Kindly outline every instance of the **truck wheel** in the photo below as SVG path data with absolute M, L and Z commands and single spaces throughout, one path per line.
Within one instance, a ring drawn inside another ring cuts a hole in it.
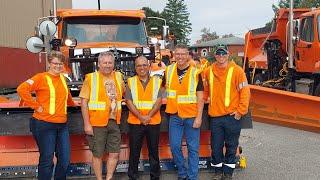
M 314 92 L 314 96 L 319 96 L 320 98 L 320 83 L 319 83 L 316 88 Z
M 262 84 L 262 83 L 264 80 L 263 76 L 260 72 L 258 75 L 257 73 L 254 77 L 253 82 L 254 85 L 258 85 Z

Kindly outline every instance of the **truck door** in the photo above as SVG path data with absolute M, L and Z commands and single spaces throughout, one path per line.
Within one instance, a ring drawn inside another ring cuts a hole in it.
M 317 47 L 317 43 L 315 41 L 315 31 L 314 20 L 314 16 L 307 16 L 309 17 L 304 17 L 301 21 L 299 40 L 297 43 L 295 51 L 296 66 L 296 70 L 299 72 L 312 72 L 314 69 L 314 65 L 316 52 L 319 48 Z
M 315 65 L 314 70 L 313 72 L 317 72 L 318 74 L 319 70 L 319 67 L 316 67 L 316 63 L 319 63 L 320 61 L 320 14 L 318 14 L 316 20 L 317 18 L 317 24 L 316 22 L 317 26 L 316 31 L 315 30 L 316 34 L 315 32 L 317 38 L 316 43 L 316 45 L 318 49 L 316 52 L 315 57 L 315 63 L 314 61 Z

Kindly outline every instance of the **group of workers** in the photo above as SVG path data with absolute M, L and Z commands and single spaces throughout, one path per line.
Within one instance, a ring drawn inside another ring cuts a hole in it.
M 199 148 L 200 138 L 200 127 L 202 123 L 202 114 L 205 100 L 209 102 L 208 111 L 211 123 L 211 134 L 212 164 L 214 168 L 213 179 L 231 179 L 236 165 L 236 152 L 238 145 L 241 128 L 239 119 L 248 112 L 250 92 L 245 74 L 242 69 L 229 59 L 229 51 L 224 47 L 218 47 L 214 54 L 216 62 L 201 71 L 196 66 L 190 65 L 188 48 L 184 45 L 176 45 L 174 55 L 175 62 L 167 66 L 163 77 L 155 76 L 150 76 L 150 64 L 146 57 L 140 56 L 135 59 L 135 66 L 136 76 L 130 77 L 125 84 L 121 73 L 114 71 L 115 58 L 112 52 L 101 52 L 98 58 L 98 71 L 86 75 L 80 94 L 82 115 L 84 124 L 84 129 L 89 146 L 92 153 L 92 166 L 97 180 L 102 180 L 102 164 L 104 154 L 108 154 L 106 165 L 107 170 L 106 180 L 112 179 L 119 158 L 121 135 L 119 126 L 120 122 L 123 97 L 129 110 L 127 122 L 129 126 L 129 145 L 130 149 L 128 175 L 129 179 L 134 180 L 139 178 L 138 167 L 140 155 L 144 137 L 146 137 L 150 164 L 150 179 L 155 180 L 160 178 L 159 144 L 160 128 L 161 121 L 160 108 L 162 104 L 162 98 L 166 98 L 166 112 L 169 116 L 169 139 L 172 156 L 177 168 L 178 179 L 198 179 Z M 65 179 L 70 159 L 70 145 L 68 127 L 66 123 L 67 119 L 67 105 L 75 106 L 63 75 L 62 75 L 65 58 L 61 52 L 53 51 L 48 55 L 49 68 L 47 72 L 37 74 L 20 85 L 17 90 L 22 100 L 35 111 L 30 121 L 30 129 L 39 149 L 38 179 L 43 180 L 53 176 L 56 180 Z M 185 137 L 188 151 L 186 163 L 181 149 L 183 137 Z M 53 160 L 54 155 L 58 160 L 53 174 L 54 165 Z M 36 98 L 31 97 L 34 91 Z

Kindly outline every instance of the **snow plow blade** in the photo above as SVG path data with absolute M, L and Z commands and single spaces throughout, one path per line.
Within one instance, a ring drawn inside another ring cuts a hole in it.
M 250 108 L 252 112 L 253 120 L 255 121 L 283 126 L 309 131 L 320 133 L 320 115 L 319 111 L 320 103 L 320 97 L 318 97 L 302 94 L 262 87 L 260 86 L 250 85 L 251 93 L 251 97 Z

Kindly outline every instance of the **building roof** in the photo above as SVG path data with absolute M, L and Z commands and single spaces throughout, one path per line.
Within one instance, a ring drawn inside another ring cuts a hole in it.
M 230 45 L 244 45 L 244 38 L 236 37 L 229 37 L 225 38 L 221 38 L 217 39 L 204 42 L 200 42 L 202 43 L 192 45 L 191 47 L 212 47 L 219 44 Z

